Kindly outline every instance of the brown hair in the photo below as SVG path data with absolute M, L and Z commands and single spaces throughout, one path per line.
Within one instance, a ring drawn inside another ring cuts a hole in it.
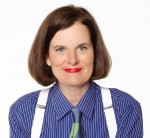
M 101 34 L 98 26 L 92 15 L 85 9 L 81 7 L 77 7 L 73 5 L 69 5 L 69 6 L 60 7 L 49 14 L 45 19 L 41 25 L 38 31 L 34 41 L 29 55 L 28 64 L 29 71 L 32 77 L 40 84 L 44 86 L 48 86 L 56 81 L 56 79 L 52 72 L 51 67 L 49 67 L 46 63 L 46 58 L 48 54 L 49 49 L 49 45 L 53 37 L 56 33 L 58 31 L 69 27 L 75 23 L 77 21 L 81 23 L 86 26 L 89 30 L 92 43 L 94 50 L 94 68 L 93 73 L 90 80 L 94 80 L 104 78 L 108 75 L 111 65 L 111 59 L 108 52 L 106 48 Z

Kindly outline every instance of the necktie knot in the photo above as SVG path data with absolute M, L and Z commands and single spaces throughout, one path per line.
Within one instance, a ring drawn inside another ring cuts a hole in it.
M 75 121 L 76 123 L 80 122 L 81 117 L 81 113 L 78 108 L 73 108 L 72 111 L 74 115 Z
M 72 111 L 74 115 L 74 120 L 75 118 L 74 122 L 72 126 L 71 135 L 70 133 L 70 138 L 85 138 L 85 135 L 82 129 L 80 121 L 81 119 L 81 113 L 78 108 L 73 108 Z

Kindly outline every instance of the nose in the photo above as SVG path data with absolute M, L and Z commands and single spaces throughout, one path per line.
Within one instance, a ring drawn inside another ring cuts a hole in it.
M 78 57 L 78 53 L 77 55 L 76 51 L 69 51 L 68 53 L 68 57 L 67 58 L 68 64 L 73 65 L 74 65 L 78 64 L 79 60 Z

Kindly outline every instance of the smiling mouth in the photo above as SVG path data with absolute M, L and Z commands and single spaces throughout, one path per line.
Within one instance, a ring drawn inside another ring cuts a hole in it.
M 80 72 L 82 68 L 67 68 L 63 70 L 67 71 L 65 72 L 71 73 L 75 73 Z

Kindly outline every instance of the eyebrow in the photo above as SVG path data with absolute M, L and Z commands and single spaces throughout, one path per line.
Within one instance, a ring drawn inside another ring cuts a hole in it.
M 80 47 L 86 45 L 87 45 L 88 47 L 89 43 L 84 42 L 86 43 L 82 43 L 76 46 L 76 47 Z M 55 49 L 61 47 L 67 47 L 64 45 L 59 45 L 59 44 L 52 47 Z
M 89 43 L 82 43 L 77 46 L 89 45 Z
M 54 46 L 52 47 L 54 48 L 64 47 L 66 46 L 61 45 L 56 45 Z

